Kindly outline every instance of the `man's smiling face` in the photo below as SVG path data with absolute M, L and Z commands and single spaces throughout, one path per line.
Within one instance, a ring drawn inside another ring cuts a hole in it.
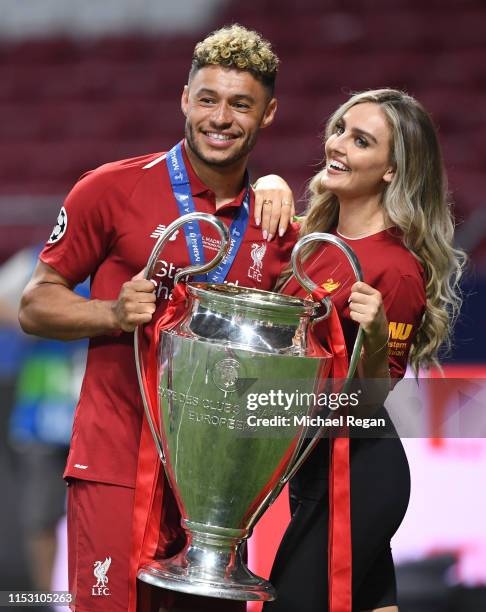
M 263 128 L 271 124 L 276 110 L 276 99 L 270 98 L 268 89 L 249 72 L 215 65 L 202 67 L 192 77 L 182 94 L 181 107 L 186 117 L 185 134 L 186 141 L 192 152 L 202 161 L 211 166 L 227 167 L 246 159 L 256 142 L 259 129 Z

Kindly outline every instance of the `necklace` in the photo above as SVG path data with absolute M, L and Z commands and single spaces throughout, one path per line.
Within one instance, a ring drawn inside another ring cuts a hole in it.
M 367 232 L 362 233 L 356 236 L 352 237 L 347 236 L 343 234 L 336 229 L 336 232 L 339 236 L 348 240 L 356 240 L 367 237 L 379 233 L 393 226 L 387 226 L 389 227 L 382 226 L 381 228 Z

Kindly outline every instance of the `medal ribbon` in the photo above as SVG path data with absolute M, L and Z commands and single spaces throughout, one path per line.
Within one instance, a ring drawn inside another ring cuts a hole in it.
M 148 421 L 144 414 L 142 425 L 138 461 L 132 527 L 132 543 L 129 570 L 129 603 L 128 612 L 135 612 L 137 599 L 136 576 L 140 566 L 153 560 L 157 552 L 164 557 L 164 551 L 178 536 L 182 530 L 179 513 L 169 489 L 169 485 L 154 442 Z M 158 403 L 157 394 L 158 387 L 157 364 L 157 356 L 160 332 L 177 324 L 186 314 L 187 295 L 185 283 L 178 283 L 172 293 L 172 299 L 163 313 L 153 326 L 147 356 L 146 369 L 142 378 L 148 407 L 157 432 L 161 431 L 157 407 Z
M 242 204 L 230 227 L 230 235 L 231 241 L 228 253 L 218 266 L 205 275 L 195 275 L 191 278 L 197 281 L 217 283 L 222 283 L 225 279 L 241 245 L 248 224 L 250 204 L 250 184 L 247 176 L 246 189 Z M 180 142 L 169 151 L 166 157 L 166 161 L 172 188 L 178 207 L 180 216 L 196 211 L 192 195 L 190 181 L 182 153 L 182 143 Z M 184 224 L 184 232 L 190 259 L 192 265 L 202 265 L 204 261 L 204 250 L 201 231 L 197 220 Z
M 329 517 L 328 540 L 328 576 L 329 612 L 352 612 L 352 552 L 351 529 L 350 452 L 349 439 L 346 426 L 339 437 L 331 436 L 329 442 L 330 463 L 329 472 Z M 333 305 L 330 314 L 326 322 L 327 333 L 326 338 L 333 357 L 333 370 L 332 375 L 334 383 L 333 391 L 339 392 L 348 370 L 346 349 L 344 337 L 338 315 Z M 318 287 L 312 292 L 312 296 L 315 301 L 320 302 L 331 294 L 322 287 Z

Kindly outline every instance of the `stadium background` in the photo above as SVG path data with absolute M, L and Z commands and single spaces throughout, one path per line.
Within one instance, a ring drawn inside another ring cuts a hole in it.
M 465 378 L 476 376 L 480 389 L 475 401 L 482 401 L 486 368 L 484 312 L 486 281 L 486 8 L 482 0 L 266 0 L 242 3 L 231 0 L 111 0 L 68 3 L 57 0 L 29 3 L 0 0 L 0 263 L 22 248 L 47 239 L 65 194 L 82 172 L 105 162 L 168 148 L 182 136 L 183 122 L 178 99 L 186 79 L 194 43 L 212 29 L 234 21 L 259 30 L 271 40 L 282 61 L 277 87 L 279 107 L 275 125 L 263 132 L 251 160 L 252 177 L 275 171 L 287 178 L 301 202 L 306 182 L 322 160 L 322 133 L 326 117 L 353 91 L 384 86 L 403 88 L 423 102 L 438 126 L 458 222 L 457 243 L 470 254 L 471 264 L 464 283 L 465 307 L 457 328 L 453 356 L 446 361 L 450 370 Z M 486 611 L 486 493 L 486 445 L 482 437 L 471 439 L 449 439 L 438 445 L 428 438 L 405 440 L 415 482 L 409 513 L 394 542 L 403 612 Z M 0 507 L 0 590 L 29 587 L 16 519 L 19 485 L 14 476 L 14 459 L 6 437 L 20 341 L 12 330 L 1 330 L 0 483 L 3 501 Z M 257 567 L 269 561 L 253 554 Z M 62 555 L 58 562 L 58 576 L 64 572 Z

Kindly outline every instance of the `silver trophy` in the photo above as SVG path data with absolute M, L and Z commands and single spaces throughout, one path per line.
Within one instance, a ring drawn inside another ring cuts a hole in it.
M 320 392 L 321 376 L 329 372 L 331 358 L 317 358 L 307 344 L 308 330 L 316 321 L 328 316 L 331 306 L 327 298 L 323 306 L 308 300 L 225 284 L 187 283 L 188 303 L 184 318 L 171 329 L 160 333 L 158 355 L 158 404 L 160 432 L 153 421 L 144 391 L 144 352 L 139 331 L 135 331 L 135 352 L 138 375 L 147 417 L 159 455 L 176 498 L 187 537 L 187 544 L 180 553 L 170 559 L 157 559 L 141 568 L 137 574 L 140 580 L 162 588 L 198 595 L 234 600 L 273 600 L 276 592 L 268 581 L 252 573 L 242 559 L 242 544 L 251 534 L 253 527 L 314 447 L 322 432 L 316 430 L 311 438 L 303 417 L 313 415 L 316 407 L 295 401 L 283 410 L 256 400 L 274 392 L 311 394 Z M 173 221 L 159 239 L 148 262 L 145 277 L 156 279 L 160 253 L 172 234 L 190 220 L 206 221 L 216 227 L 221 238 L 221 248 L 209 265 L 188 267 L 176 274 L 175 285 L 188 275 L 205 272 L 217 266 L 227 253 L 230 239 L 226 226 L 214 217 L 203 213 L 192 213 Z M 310 293 L 317 287 L 304 273 L 299 253 L 304 246 L 315 240 L 331 242 L 346 253 L 358 280 L 362 279 L 359 263 L 351 250 L 344 242 L 329 234 L 311 234 L 299 241 L 292 254 L 293 271 L 301 285 Z M 350 362 L 347 381 L 353 377 L 361 346 L 359 333 Z M 272 419 L 273 427 L 258 426 L 258 419 Z

